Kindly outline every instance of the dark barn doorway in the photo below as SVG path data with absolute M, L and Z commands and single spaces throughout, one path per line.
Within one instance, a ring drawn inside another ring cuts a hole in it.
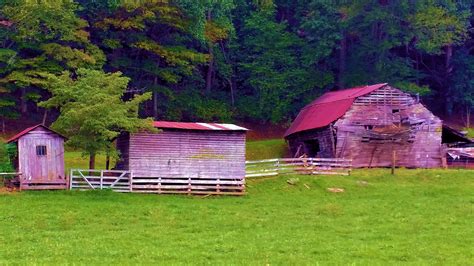
M 316 139 L 311 139 L 313 140 L 308 140 L 304 141 L 304 148 L 305 154 L 309 157 L 313 158 L 317 157 L 317 156 L 320 151 L 320 145 L 318 140 Z

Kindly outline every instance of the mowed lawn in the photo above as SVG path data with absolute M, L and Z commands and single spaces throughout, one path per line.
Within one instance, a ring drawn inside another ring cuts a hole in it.
M 197 197 L 193 196 L 122 194 L 107 191 L 97 192 L 63 191 L 54 192 L 40 191 L 0 195 L 0 264 L 66 264 L 152 264 L 250 264 L 255 265 L 278 264 L 407 264 L 470 265 L 474 262 L 474 172 L 465 170 L 398 170 L 396 176 L 391 176 L 388 169 L 373 170 L 356 170 L 350 177 L 330 176 L 300 176 L 296 185 L 287 184 L 288 176 L 248 180 L 248 195 L 240 197 L 226 196 Z M 344 194 L 327 192 L 328 187 L 345 188 Z

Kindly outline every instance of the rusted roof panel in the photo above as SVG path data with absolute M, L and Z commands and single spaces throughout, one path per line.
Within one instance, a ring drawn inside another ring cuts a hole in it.
M 153 126 L 157 128 L 183 129 L 188 130 L 206 130 L 227 131 L 247 131 L 248 129 L 232 124 L 209 123 L 182 122 L 159 121 L 154 121 Z
M 351 106 L 356 98 L 370 93 L 388 84 L 386 83 L 377 84 L 368 86 L 362 86 L 338 91 L 328 92 L 326 93 L 303 108 L 298 115 L 289 128 L 285 133 L 285 137 L 298 132 L 324 127 L 335 121 L 345 114 Z

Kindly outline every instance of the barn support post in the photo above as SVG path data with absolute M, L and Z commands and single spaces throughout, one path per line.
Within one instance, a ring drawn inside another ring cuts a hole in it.
M 392 155 L 391 170 L 391 174 L 394 175 L 395 173 L 396 157 L 396 151 L 394 150 L 392 150 Z

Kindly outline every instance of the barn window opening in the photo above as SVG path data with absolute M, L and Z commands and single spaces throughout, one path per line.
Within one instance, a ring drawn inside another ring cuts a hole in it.
M 45 145 L 40 145 L 36 146 L 36 154 L 39 156 L 46 156 L 47 154 L 47 150 Z
M 392 112 L 393 114 L 401 112 L 400 111 L 400 109 L 392 109 Z
M 373 129 L 373 125 L 366 125 L 363 127 L 367 130 L 372 130 Z
M 312 158 L 317 157 L 317 155 L 320 151 L 320 145 L 318 140 L 314 139 L 312 140 L 308 140 L 304 141 L 304 144 L 305 152 L 307 156 Z

